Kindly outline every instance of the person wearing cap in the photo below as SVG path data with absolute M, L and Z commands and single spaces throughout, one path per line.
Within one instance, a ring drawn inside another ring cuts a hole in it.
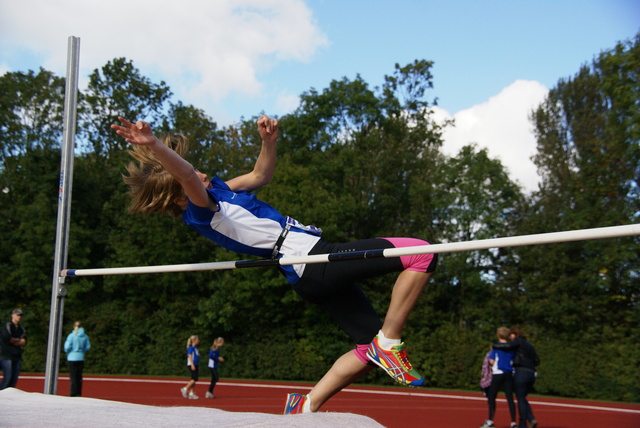
M 16 387 L 22 364 L 22 354 L 27 341 L 25 328 L 20 325 L 23 313 L 22 310 L 17 308 L 11 312 L 11 320 L 4 324 L 0 333 L 0 364 L 3 374 L 3 378 L 0 384 L 0 390 L 10 387 Z

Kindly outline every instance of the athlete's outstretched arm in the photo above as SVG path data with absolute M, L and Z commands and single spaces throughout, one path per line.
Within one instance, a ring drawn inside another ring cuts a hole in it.
M 275 169 L 277 153 L 278 123 L 278 119 L 272 119 L 265 115 L 262 115 L 257 122 L 259 132 L 262 139 L 262 144 L 261 151 L 252 171 L 250 173 L 239 176 L 229 180 L 225 183 L 233 190 L 253 191 L 269 183 L 273 175 Z
M 186 195 L 195 205 L 215 209 L 215 205 L 208 196 L 206 190 L 192 165 L 184 159 L 173 150 L 162 143 L 153 133 L 149 124 L 142 121 L 138 121 L 134 124 L 124 118 L 118 117 L 122 125 L 111 125 L 118 135 L 124 137 L 126 141 L 132 144 L 145 145 L 153 152 L 166 170 L 180 183 L 184 190 Z

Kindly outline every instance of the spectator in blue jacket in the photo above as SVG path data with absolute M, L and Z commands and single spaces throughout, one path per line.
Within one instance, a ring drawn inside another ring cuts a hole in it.
M 515 404 L 513 398 L 513 366 L 514 350 L 499 350 L 493 345 L 488 355 L 488 364 L 491 370 L 491 379 L 486 390 L 486 394 L 488 402 L 489 417 L 480 428 L 490 428 L 495 427 L 494 421 L 494 417 L 496 409 L 496 398 L 499 391 L 503 388 L 507 402 L 511 419 L 510 428 L 516 428 L 516 413 Z M 499 327 L 496 332 L 499 343 L 506 344 L 510 334 L 510 329 L 506 327 Z
M 67 355 L 67 361 L 69 369 L 70 381 L 70 397 L 82 396 L 82 387 L 85 352 L 90 349 L 90 341 L 83 328 L 80 321 L 76 321 L 72 332 L 68 335 L 64 345 L 64 350 Z
M 537 422 L 534 416 L 530 405 L 527 399 L 527 395 L 532 391 L 537 375 L 536 368 L 540 362 L 539 357 L 533 345 L 527 341 L 522 332 L 519 328 L 511 328 L 509 337 L 511 341 L 507 343 L 496 343 L 492 345 L 493 350 L 512 351 L 516 351 L 513 360 L 514 375 L 513 378 L 514 388 L 518 404 L 519 421 L 518 428 L 527 428 L 527 423 L 529 428 L 536 428 Z

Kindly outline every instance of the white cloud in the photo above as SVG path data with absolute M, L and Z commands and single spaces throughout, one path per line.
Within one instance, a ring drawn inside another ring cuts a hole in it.
M 455 118 L 455 127 L 449 127 L 443 134 L 444 143 L 442 152 L 453 157 L 464 146 L 475 142 L 480 148 L 487 148 L 490 156 L 501 160 L 508 170 L 511 177 L 524 187 L 525 191 L 536 190 L 539 180 L 535 166 L 530 158 L 536 151 L 536 142 L 533 132 L 533 126 L 529 119 L 530 113 L 544 100 L 549 90 L 539 82 L 518 80 L 487 101 L 452 115 L 445 110 L 435 107 L 434 112 L 436 120 Z
M 284 93 L 279 94 L 277 98 L 275 106 L 278 110 L 283 112 L 290 113 L 294 111 L 298 107 L 300 103 L 300 97 L 286 92 L 282 92 Z
M 279 61 L 309 61 L 318 48 L 327 45 L 327 38 L 317 27 L 311 12 L 302 0 L 186 0 L 181 2 L 165 0 L 56 0 L 0 0 L 0 49 L 15 55 L 25 49 L 32 55 L 44 58 L 42 66 L 61 75 L 65 73 L 68 36 L 75 36 L 81 39 L 80 59 L 81 75 L 85 76 L 115 57 L 128 57 L 147 76 L 154 75 L 168 82 L 176 93 L 188 94 L 189 102 L 196 104 L 205 100 L 219 100 L 233 92 L 255 95 L 261 91 L 260 74 Z

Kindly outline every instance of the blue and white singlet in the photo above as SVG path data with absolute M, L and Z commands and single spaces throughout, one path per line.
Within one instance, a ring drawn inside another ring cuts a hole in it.
M 187 208 L 183 213 L 183 221 L 195 231 L 226 249 L 238 253 L 266 258 L 270 258 L 274 247 L 285 225 L 290 224 L 291 228 L 280 249 L 280 255 L 293 256 L 306 256 L 320 238 L 321 230 L 312 226 L 306 226 L 289 217 L 284 216 L 271 206 L 257 199 L 254 194 L 244 191 L 232 191 L 223 180 L 216 176 L 211 179 L 212 189 L 207 190 L 210 196 L 218 206 L 218 211 L 196 206 L 189 200 Z M 279 267 L 289 282 L 295 285 L 303 274 L 305 264 Z

